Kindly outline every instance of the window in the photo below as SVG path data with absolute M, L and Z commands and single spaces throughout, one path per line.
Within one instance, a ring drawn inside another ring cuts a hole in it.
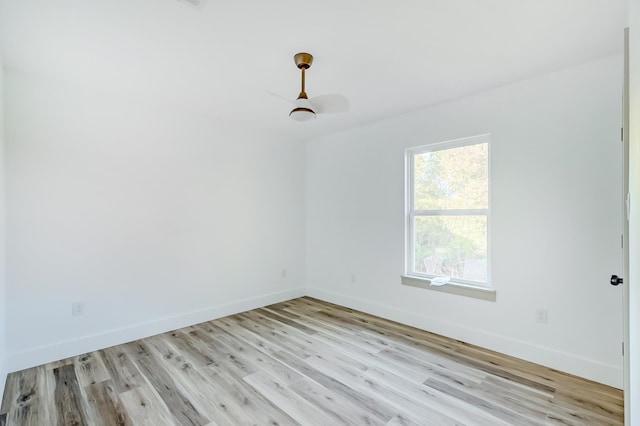
M 451 284 L 489 289 L 488 235 L 489 221 L 489 135 L 473 137 L 418 147 L 407 150 L 407 232 L 406 275 L 413 278 L 421 278 L 429 281 L 429 286 Z

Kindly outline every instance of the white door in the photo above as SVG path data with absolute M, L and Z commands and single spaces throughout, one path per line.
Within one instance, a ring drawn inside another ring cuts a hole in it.
M 623 259 L 623 277 L 629 278 L 629 210 L 630 206 L 629 191 L 629 29 L 626 28 L 624 34 L 624 76 L 623 99 L 623 129 L 622 133 L 623 153 L 623 198 L 624 202 L 623 215 L 622 239 Z M 623 296 L 623 353 L 624 385 L 625 425 L 630 425 L 630 400 L 629 396 L 630 382 L 630 357 L 628 356 L 629 330 L 629 287 L 628 283 L 621 285 Z M 612 276 L 612 284 L 617 284 L 614 276 Z

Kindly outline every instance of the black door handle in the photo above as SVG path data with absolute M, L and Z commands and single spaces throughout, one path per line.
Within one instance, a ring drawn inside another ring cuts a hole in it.
M 610 279 L 610 284 L 614 286 L 616 286 L 622 284 L 623 284 L 623 278 L 621 278 L 616 275 L 612 275 Z

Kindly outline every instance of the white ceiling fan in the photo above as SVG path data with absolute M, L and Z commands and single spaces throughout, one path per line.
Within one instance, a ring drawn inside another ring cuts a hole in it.
M 305 71 L 310 68 L 314 57 L 308 53 L 302 52 L 294 55 L 294 60 L 296 65 L 301 71 L 301 90 L 295 102 L 295 106 L 289 114 L 292 119 L 298 121 L 307 121 L 315 118 L 317 114 L 340 113 L 349 111 L 349 101 L 345 96 L 337 94 L 320 95 L 309 99 L 305 90 Z

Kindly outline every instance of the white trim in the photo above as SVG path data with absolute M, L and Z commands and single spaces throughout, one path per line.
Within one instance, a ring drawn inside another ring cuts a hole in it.
M 8 354 L 4 371 L 13 372 L 105 348 L 185 327 L 272 304 L 304 296 L 306 291 L 302 286 L 294 289 L 264 295 L 219 305 L 206 309 L 150 321 L 65 341 Z
M 432 210 L 414 210 L 410 213 L 414 216 L 454 216 L 477 215 L 483 215 L 488 216 L 489 210 L 488 208 L 486 209 L 461 209 L 439 210 L 436 209 Z
M 413 201 L 415 190 L 415 152 L 407 150 L 405 154 L 407 158 L 407 164 L 409 164 L 409 168 L 404 172 L 407 173 L 405 178 L 408 182 L 408 190 L 405 203 L 406 208 L 405 212 L 406 220 L 405 232 L 408 243 L 406 256 L 405 257 L 405 272 L 408 273 L 414 269 L 415 265 L 415 240 L 414 236 L 415 222 L 415 216 L 413 213 Z
M 486 143 L 490 141 L 490 133 L 487 133 L 474 136 L 455 139 L 447 141 L 443 141 L 431 143 L 415 147 L 407 148 L 406 152 L 411 154 L 436 151 L 445 149 L 456 148 L 481 143 Z
M 437 291 L 464 296 L 493 302 L 496 302 L 496 291 L 490 288 L 486 288 L 471 284 L 460 283 L 453 281 L 441 286 L 432 286 L 430 277 L 401 276 L 401 283 L 405 285 Z
M 307 287 L 307 295 L 318 299 L 354 309 L 458 340 L 549 367 L 561 371 L 621 389 L 623 373 L 620 366 L 606 364 L 572 354 L 490 333 L 483 330 L 463 326 L 420 314 L 382 305 L 372 301 L 320 289 Z
M 631 129 L 630 116 L 630 75 L 629 28 L 627 27 L 624 32 L 623 101 L 623 118 L 622 141 L 623 145 L 622 156 L 622 189 L 624 200 L 622 219 L 622 270 L 623 276 L 626 281 L 622 287 L 623 299 L 623 343 L 624 397 L 624 421 L 626 426 L 630 426 L 632 422 L 631 407 L 631 365 L 633 353 L 630 349 L 631 338 L 630 331 L 630 287 L 631 283 L 630 264 L 630 239 L 631 205 L 630 180 L 630 133 Z M 636 409 L 634 404 L 634 412 Z

